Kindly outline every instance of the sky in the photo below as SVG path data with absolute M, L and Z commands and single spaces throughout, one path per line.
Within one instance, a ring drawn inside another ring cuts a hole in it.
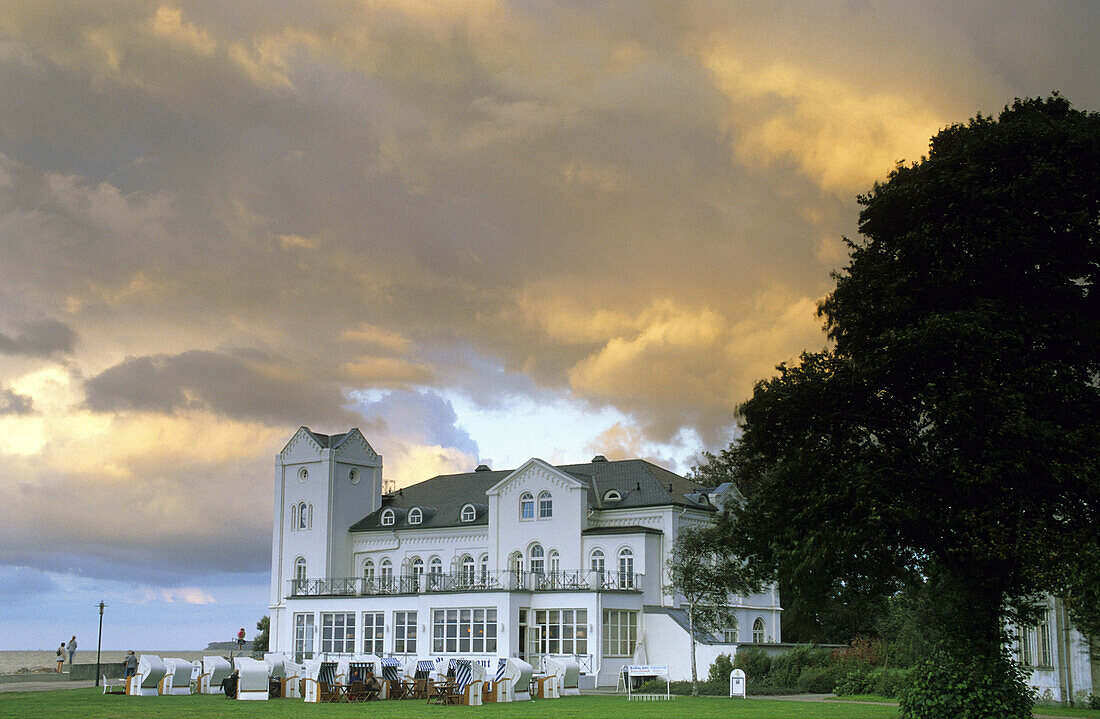
M 73 634 L 92 647 L 102 599 L 105 649 L 197 649 L 247 628 L 267 612 L 274 458 L 300 425 L 331 434 L 358 426 L 385 461 L 385 477 L 399 486 L 484 463 L 505 470 L 535 456 L 555 463 L 643 456 L 682 473 L 735 437 L 735 409 L 777 364 L 826 346 L 816 308 L 847 258 L 844 236 L 856 237 L 857 198 L 899 163 L 918 160 L 937 130 L 1022 98 L 1060 92 L 1080 109 L 1100 110 L 1100 2 L 556 2 L 449 0 L 102 2 L 6 2 L 0 18 L 0 582 L 0 650 L 50 648 Z

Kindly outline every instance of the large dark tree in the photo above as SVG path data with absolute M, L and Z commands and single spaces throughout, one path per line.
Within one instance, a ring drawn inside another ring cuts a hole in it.
M 833 348 L 803 357 L 757 385 L 740 412 L 743 437 L 700 473 L 730 474 L 749 501 L 736 512 L 737 531 L 729 535 L 740 553 L 769 580 L 776 572 L 812 587 L 856 587 L 872 596 L 916 581 L 936 589 L 935 635 L 946 657 L 974 656 L 1003 665 L 1004 618 L 1027 609 L 1039 592 L 1066 596 L 1081 628 L 1098 634 L 1096 597 L 1100 579 L 1100 285 L 1100 114 L 1075 111 L 1064 98 L 1016 101 L 996 118 L 981 117 L 939 132 L 922 161 L 898 168 L 860 200 L 860 242 L 850 242 L 850 264 L 836 276 L 836 288 L 820 307 Z

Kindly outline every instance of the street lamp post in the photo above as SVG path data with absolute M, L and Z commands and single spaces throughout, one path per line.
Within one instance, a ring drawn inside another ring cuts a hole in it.
M 102 600 L 98 605 L 99 613 L 99 630 L 97 646 L 97 655 L 95 679 L 95 686 L 100 687 L 100 661 L 102 638 L 102 627 L 105 604 Z

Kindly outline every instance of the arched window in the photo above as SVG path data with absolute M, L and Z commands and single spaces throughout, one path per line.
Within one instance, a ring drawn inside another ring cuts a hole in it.
M 632 551 L 628 548 L 623 548 L 619 554 L 619 588 L 624 589 L 632 589 L 634 586 L 634 559 Z
M 306 507 L 305 514 L 306 514 L 305 529 L 312 529 L 312 522 L 313 508 L 311 503 Z
M 422 521 L 422 512 L 420 508 L 416 507 L 411 510 L 408 515 L 408 523 L 411 525 L 420 524 Z
M 429 572 L 434 575 L 442 575 L 442 560 L 438 557 L 433 557 L 430 561 L 429 568 Z
M 509 569 L 514 573 L 518 574 L 524 572 L 524 557 L 519 551 L 515 551 L 510 555 L 509 562 Z
M 534 498 L 532 494 L 528 492 L 523 492 L 520 497 L 520 519 L 527 520 L 534 519 Z
M 296 504 L 291 506 L 291 512 L 290 527 L 291 531 L 296 531 L 297 529 L 299 509 L 299 505 Z
M 366 559 L 363 564 L 363 575 L 365 586 L 369 588 L 372 584 L 375 577 L 375 563 L 370 559 Z
M 424 564 L 422 559 L 417 556 L 412 559 L 410 566 L 411 566 L 412 584 L 412 591 L 418 592 L 421 585 L 421 581 L 424 573 Z
M 475 520 L 476 516 L 476 510 L 472 504 L 467 504 L 462 507 L 460 519 L 463 522 L 471 522 Z
M 556 575 L 560 572 L 560 556 L 558 550 L 551 550 L 548 555 L 549 565 L 549 570 L 551 574 Z
M 469 555 L 464 555 L 461 560 L 461 574 L 460 574 L 462 583 L 468 586 L 474 584 L 475 580 L 475 563 L 473 558 Z
M 541 545 L 536 543 L 532 545 L 529 552 L 530 560 L 530 569 L 533 573 L 542 574 L 545 570 L 545 566 L 544 551 Z
M 382 587 L 387 589 L 391 587 L 393 579 L 393 571 L 391 559 L 386 558 L 381 561 L 379 572 L 379 582 Z
M 598 548 L 592 551 L 590 564 L 592 572 L 603 573 L 605 570 L 605 556 L 602 550 Z
M 307 565 L 304 557 L 299 556 L 295 559 L 294 566 L 294 577 L 296 581 L 301 582 L 305 581 L 307 577 Z
M 604 495 L 603 500 L 605 502 L 617 502 L 621 501 L 622 497 L 619 491 L 614 489 L 612 489 L 607 491 Z
M 381 525 L 385 526 L 389 526 L 394 524 L 394 520 L 395 516 L 392 509 L 387 508 L 382 512 L 380 520 Z
M 480 563 L 480 569 L 481 581 L 484 583 L 488 582 L 489 574 L 488 564 L 489 560 L 487 554 L 481 556 Z
M 296 524 L 295 528 L 299 530 L 306 530 L 311 527 L 312 505 L 308 505 L 303 501 L 296 506 L 292 516 L 296 518 Z
M 551 494 L 547 491 L 541 491 L 538 497 L 538 515 L 539 519 L 545 519 L 553 517 L 553 503 Z
M 754 621 L 752 628 L 752 642 L 757 644 L 765 642 L 765 626 L 764 621 L 761 617 L 757 617 Z

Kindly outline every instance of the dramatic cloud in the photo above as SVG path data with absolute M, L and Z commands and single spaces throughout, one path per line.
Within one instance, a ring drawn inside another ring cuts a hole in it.
M 0 333 L 0 354 L 45 357 L 55 354 L 72 354 L 78 336 L 69 326 L 56 320 L 47 320 L 20 323 L 20 328 L 16 336 Z
M 8 388 L 0 387 L 0 415 L 10 414 L 21 415 L 31 414 L 34 410 L 33 401 L 30 397 L 18 394 Z
M 916 160 L 937 128 L 1057 88 L 1081 108 L 1100 109 L 1095 3 L 846 4 L 588 3 L 465 0 L 461 2 L 170 3 L 154 0 L 7 4 L 0 16 L 0 467 L 0 567 L 34 567 L 87 592 L 108 581 L 116 597 L 152 598 L 143 609 L 167 606 L 209 631 L 264 591 L 241 590 L 233 601 L 213 586 L 227 573 L 261 585 L 269 551 L 272 459 L 300 424 L 327 433 L 359 426 L 385 459 L 386 478 L 399 486 L 487 461 L 580 461 L 595 453 L 642 456 L 683 468 L 730 440 L 736 407 L 775 365 L 825 343 L 814 309 L 847 257 L 841 236 L 855 234 L 856 195 L 903 160 Z M 20 627 L 48 628 L 24 616 Z

